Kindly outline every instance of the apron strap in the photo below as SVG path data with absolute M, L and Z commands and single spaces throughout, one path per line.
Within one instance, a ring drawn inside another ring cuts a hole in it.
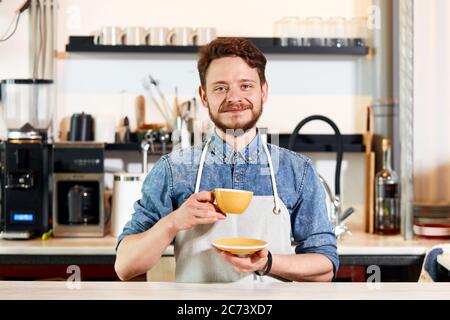
M 273 165 L 269 151 L 266 143 L 262 143 L 263 147 L 268 160 L 270 174 L 271 176 L 271 180 L 274 200 L 274 204 L 273 213 L 277 215 L 281 212 L 278 195 Z M 211 138 L 207 140 L 207 141 L 202 151 L 199 164 L 199 168 L 197 174 L 195 188 L 194 193 L 198 193 L 199 191 L 202 174 L 205 160 L 209 145 L 211 141 Z
M 199 167 L 197 174 L 196 180 L 195 189 L 194 193 L 198 193 L 199 191 L 201 178 L 204 164 L 207 152 L 211 139 L 212 138 L 209 138 L 206 143 L 202 151 L 202 152 L 200 160 Z
M 262 144 L 268 160 L 270 174 L 271 176 L 272 187 L 274 199 L 274 206 L 273 213 L 277 215 L 281 212 L 278 195 L 275 177 L 273 166 L 270 154 L 266 143 Z

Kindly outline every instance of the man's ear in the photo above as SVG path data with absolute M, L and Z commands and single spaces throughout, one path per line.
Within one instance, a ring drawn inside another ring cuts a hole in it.
M 198 89 L 199 95 L 202 103 L 204 107 L 207 107 L 207 102 L 206 93 L 202 86 L 200 85 Z
M 262 86 L 261 88 L 262 92 L 262 100 L 264 104 L 267 100 L 268 94 L 268 82 L 266 81 Z

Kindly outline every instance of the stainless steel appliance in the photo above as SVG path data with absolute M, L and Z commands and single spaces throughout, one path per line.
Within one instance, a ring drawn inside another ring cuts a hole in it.
M 48 231 L 50 211 L 49 199 L 51 191 L 49 187 L 49 130 L 51 126 L 54 97 L 53 80 L 37 79 L 10 79 L 1 81 L 2 116 L 8 132 L 6 141 L 2 142 L 0 148 L 0 190 L 1 212 L 0 217 L 2 238 L 23 239 L 29 238 L 42 233 Z
M 99 143 L 77 142 L 66 142 L 64 143 L 55 143 L 53 146 L 52 158 L 53 176 L 53 231 L 55 237 L 103 237 L 105 232 L 104 193 L 104 145 Z
M 8 140 L 0 144 L 0 157 L 1 213 L 0 217 L 1 225 L 1 238 L 8 239 L 26 239 L 41 235 L 48 230 L 49 220 L 49 201 L 48 146 L 40 133 L 28 127 L 24 127 L 23 131 L 17 130 L 8 132 Z

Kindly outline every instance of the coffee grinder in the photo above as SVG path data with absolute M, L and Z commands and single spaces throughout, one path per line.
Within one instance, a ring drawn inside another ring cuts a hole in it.
M 0 216 L 1 228 L 1 237 L 7 239 L 28 239 L 48 231 L 49 226 L 51 190 L 49 188 L 49 142 L 48 135 L 51 124 L 53 105 L 53 81 L 38 79 L 15 79 L 13 80 L 2 80 L 1 85 L 3 112 L 3 117 L 8 130 L 7 140 L 0 143 L 0 190 L 1 212 Z

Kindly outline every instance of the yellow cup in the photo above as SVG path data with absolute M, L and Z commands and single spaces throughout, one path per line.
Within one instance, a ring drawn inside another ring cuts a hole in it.
M 249 191 L 230 189 L 214 189 L 212 192 L 216 200 L 217 205 L 222 212 L 230 214 L 242 214 L 246 210 L 249 205 L 251 201 L 253 196 L 253 192 Z

